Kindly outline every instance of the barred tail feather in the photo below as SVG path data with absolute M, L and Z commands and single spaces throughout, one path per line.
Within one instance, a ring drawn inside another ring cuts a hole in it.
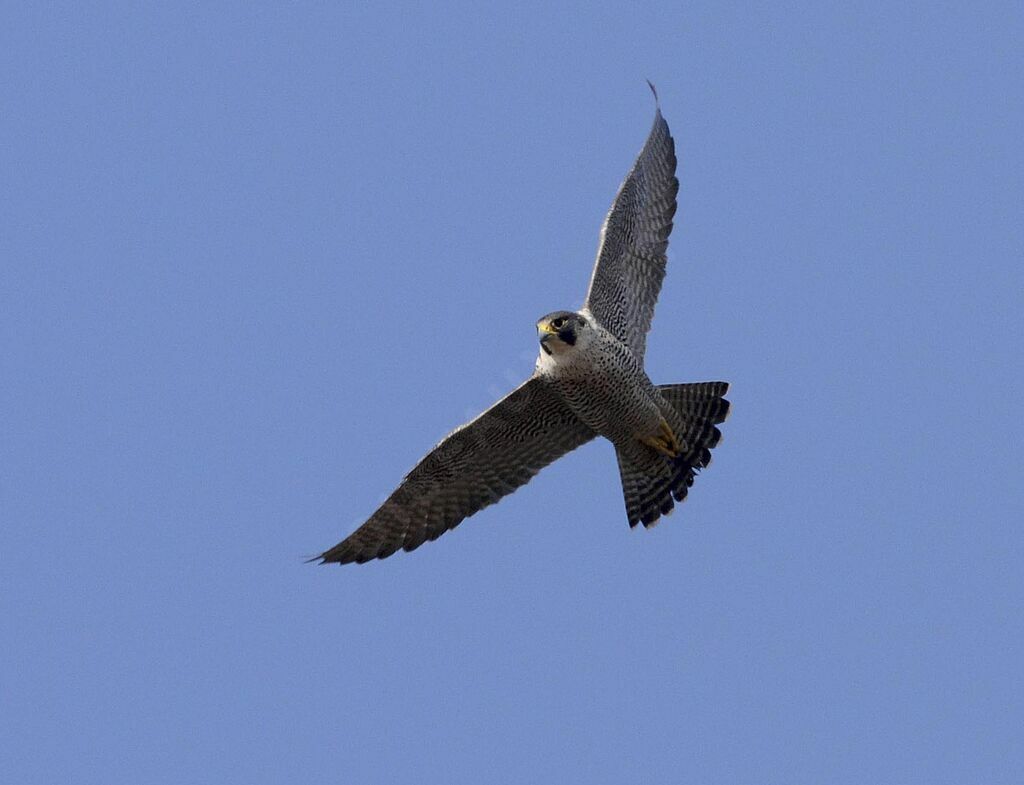
M 669 461 L 654 452 L 643 455 L 616 449 L 628 520 L 631 528 L 642 522 L 645 527 L 653 526 L 660 517 L 671 512 L 675 503 L 685 499 L 697 473 L 711 463 L 711 450 L 720 443 L 721 433 L 716 426 L 728 417 L 730 405 L 724 398 L 729 386 L 725 381 L 657 386 L 670 411 L 665 412 L 683 448 L 679 456 Z
M 728 418 L 731 403 L 723 398 L 729 388 L 729 382 L 710 382 L 658 385 L 657 389 L 665 400 L 682 416 L 689 421 L 703 420 L 715 425 L 720 424 Z

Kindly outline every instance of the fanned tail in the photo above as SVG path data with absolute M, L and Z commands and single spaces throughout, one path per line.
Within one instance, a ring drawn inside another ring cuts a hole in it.
M 662 385 L 656 387 L 669 408 L 664 413 L 682 447 L 677 457 L 669 459 L 652 450 L 627 450 L 616 448 L 628 520 L 631 528 L 641 522 L 646 528 L 655 524 L 661 516 L 671 512 L 675 503 L 685 499 L 697 473 L 711 463 L 711 450 L 721 442 L 721 431 L 716 427 L 728 417 L 730 405 L 724 398 L 729 386 L 725 381 Z

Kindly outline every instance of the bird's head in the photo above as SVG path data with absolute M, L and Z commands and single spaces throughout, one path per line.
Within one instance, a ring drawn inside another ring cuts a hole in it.
M 590 336 L 591 325 L 587 318 L 579 313 L 568 311 L 556 311 L 541 318 L 537 323 L 537 329 L 542 353 L 549 357 L 560 357 L 571 353 L 587 342 Z

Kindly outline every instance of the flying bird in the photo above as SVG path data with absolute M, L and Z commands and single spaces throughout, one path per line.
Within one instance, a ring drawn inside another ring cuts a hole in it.
M 668 238 L 672 229 L 678 188 L 674 142 L 655 95 L 656 111 L 653 126 L 630 172 L 622 183 L 601 229 L 598 255 L 583 308 L 577 311 L 555 311 L 536 321 L 540 349 L 533 374 L 521 385 L 476 418 L 450 433 L 417 464 L 375 513 L 343 541 L 313 559 L 325 563 L 360 563 L 415 549 L 522 486 L 547 465 L 599 435 L 609 440 L 615 448 L 629 526 L 651 526 L 686 497 L 697 473 L 711 463 L 711 452 L 722 436 L 717 426 L 728 416 L 727 382 L 712 382 L 653 385 L 644 370 L 645 341 L 666 270 Z

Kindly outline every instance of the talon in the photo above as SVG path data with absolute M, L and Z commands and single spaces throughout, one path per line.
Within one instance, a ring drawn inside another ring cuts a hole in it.
M 667 447 L 672 451 L 674 457 L 681 452 L 681 446 L 674 432 L 666 420 L 663 419 L 660 424 L 660 428 Z
M 658 437 L 642 437 L 640 441 L 662 454 L 671 457 L 671 455 L 662 440 Z
M 677 438 L 665 419 L 659 425 L 659 434 L 655 436 L 642 437 L 641 441 L 667 457 L 672 458 L 677 458 L 681 451 L 681 448 Z
M 684 450 L 677 437 L 676 436 L 676 432 L 672 430 L 672 428 L 667 421 L 663 420 L 662 422 L 662 426 L 669 434 L 669 440 L 672 444 L 672 451 L 678 454 Z

